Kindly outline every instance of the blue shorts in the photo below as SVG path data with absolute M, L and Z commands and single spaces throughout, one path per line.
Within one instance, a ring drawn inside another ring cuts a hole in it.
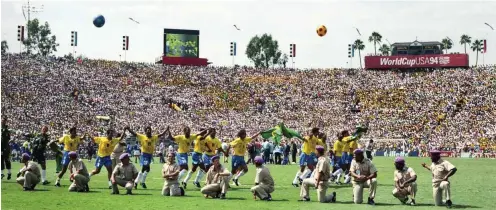
M 347 164 L 351 164 L 351 163 L 353 159 L 353 155 L 347 155 Z
M 244 166 L 246 165 L 245 159 L 244 161 L 244 156 L 238 156 L 234 155 L 233 157 L 232 155 L 232 170 L 235 170 L 239 168 L 237 167 Z
M 140 165 L 143 166 L 149 166 L 151 162 L 152 156 L 152 154 L 144 153 L 141 156 L 140 161 Z
M 348 162 L 348 155 L 349 157 L 348 153 L 343 152 L 341 158 L 341 163 L 345 165 L 350 163 L 352 162 Z
M 200 165 L 198 164 L 202 163 L 202 155 L 201 153 L 193 152 L 192 155 L 192 164 L 195 165 Z
M 188 165 L 188 154 L 186 153 L 176 153 L 178 154 L 176 155 L 177 161 L 179 166 Z
M 61 163 L 63 166 L 68 166 L 70 162 L 69 153 L 71 151 L 63 151 L 63 157 Z
M 101 168 L 103 166 L 107 167 L 111 167 L 112 166 L 112 162 L 110 156 L 100 157 L 98 156 L 96 159 L 95 163 L 95 167 L 97 168 Z
M 202 159 L 203 157 L 203 164 L 206 166 L 208 166 L 212 164 L 211 159 L 213 156 L 208 155 L 204 154 L 203 153 Z
M 334 159 L 334 166 L 337 167 L 341 167 L 343 165 L 343 161 L 342 156 L 335 156 Z
M 299 162 L 300 166 L 316 165 L 317 159 L 314 153 L 312 153 L 309 155 L 303 153 L 300 155 L 300 159 Z

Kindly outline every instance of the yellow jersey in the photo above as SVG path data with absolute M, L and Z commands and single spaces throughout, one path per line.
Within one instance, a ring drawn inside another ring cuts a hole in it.
M 206 149 L 206 139 L 201 140 L 202 136 L 197 136 L 197 137 L 194 141 L 194 152 L 199 153 L 203 153 Z
M 108 137 L 95 137 L 94 140 L 95 143 L 98 144 L 98 150 L 97 154 L 99 157 L 103 157 L 110 156 L 116 144 L 119 143 L 120 139 L 121 138 L 114 138 L 110 140 L 109 141 Z
M 358 145 L 357 140 L 353 140 L 355 141 L 351 141 L 347 144 L 349 145 L 349 150 L 351 153 L 355 151 L 354 150 L 358 148 Z
M 337 139 L 334 143 L 333 147 L 334 153 L 335 156 L 340 157 L 342 156 L 343 148 L 343 142 L 338 140 Z
M 317 143 L 319 140 L 318 138 L 314 136 L 310 138 L 309 136 L 306 136 L 302 146 L 302 152 L 307 155 L 309 155 L 315 151 Z
M 79 143 L 81 142 L 81 138 L 78 136 L 74 137 L 76 138 L 71 138 L 71 136 L 69 135 L 65 135 L 59 139 L 59 143 L 65 144 L 64 145 L 64 151 L 77 151 L 78 149 Z
M 188 153 L 189 151 L 190 146 L 193 141 L 197 138 L 197 135 L 195 134 L 191 134 L 189 138 L 185 138 L 187 137 L 184 135 L 178 135 L 174 137 L 174 141 L 178 144 L 178 153 Z
M 249 137 L 247 137 L 244 139 L 237 138 L 230 143 L 234 150 L 234 155 L 239 156 L 244 156 L 246 152 L 247 148 L 247 144 L 251 142 L 251 138 Z
M 346 136 L 348 137 L 344 137 L 342 140 L 343 144 L 342 152 L 346 152 L 349 153 L 350 151 L 349 152 L 350 148 L 349 145 L 351 138 L 351 136 Z
M 327 145 L 322 139 L 318 139 L 317 144 L 318 145 L 322 146 L 323 148 L 324 146 L 324 149 L 327 153 Z
M 211 156 L 215 155 L 217 149 L 221 148 L 222 144 L 220 140 L 217 138 L 211 138 L 211 136 L 209 136 L 205 139 L 206 143 L 206 148 L 205 154 Z
M 141 151 L 142 153 L 153 154 L 155 150 L 155 146 L 157 141 L 158 141 L 158 135 L 152 135 L 150 138 L 145 135 L 141 134 L 137 134 L 137 138 L 141 146 Z

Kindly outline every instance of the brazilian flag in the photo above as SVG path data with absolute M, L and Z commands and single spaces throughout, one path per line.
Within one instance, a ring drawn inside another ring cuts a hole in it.
M 279 124 L 279 125 L 281 128 L 283 136 L 285 136 L 287 138 L 298 138 L 302 140 L 303 140 L 303 137 L 296 131 L 288 128 L 282 123 Z
M 280 123 L 274 127 L 261 132 L 261 136 L 265 139 L 269 139 L 274 141 L 276 143 L 274 144 L 279 144 L 283 136 L 287 138 L 298 138 L 303 140 L 303 137 L 296 131 L 288 128 L 282 123 Z

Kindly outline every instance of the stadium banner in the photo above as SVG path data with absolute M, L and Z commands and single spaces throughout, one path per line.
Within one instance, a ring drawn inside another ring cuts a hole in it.
M 385 152 L 383 151 L 376 151 L 374 156 L 385 156 Z
M 454 153 L 451 151 L 441 151 L 440 153 L 441 157 L 449 157 Z
M 471 158 L 471 154 L 468 152 L 462 152 L 460 156 L 462 158 Z
M 451 67 L 469 67 L 469 58 L 467 54 L 442 54 L 438 55 L 414 55 L 392 56 L 365 56 L 365 69 L 379 69 L 402 68 L 428 68 Z

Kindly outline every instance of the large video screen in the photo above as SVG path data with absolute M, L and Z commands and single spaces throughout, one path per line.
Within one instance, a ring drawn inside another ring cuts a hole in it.
M 170 57 L 194 57 L 199 58 L 199 30 L 192 30 L 170 29 L 164 29 L 164 52 L 165 56 Z

